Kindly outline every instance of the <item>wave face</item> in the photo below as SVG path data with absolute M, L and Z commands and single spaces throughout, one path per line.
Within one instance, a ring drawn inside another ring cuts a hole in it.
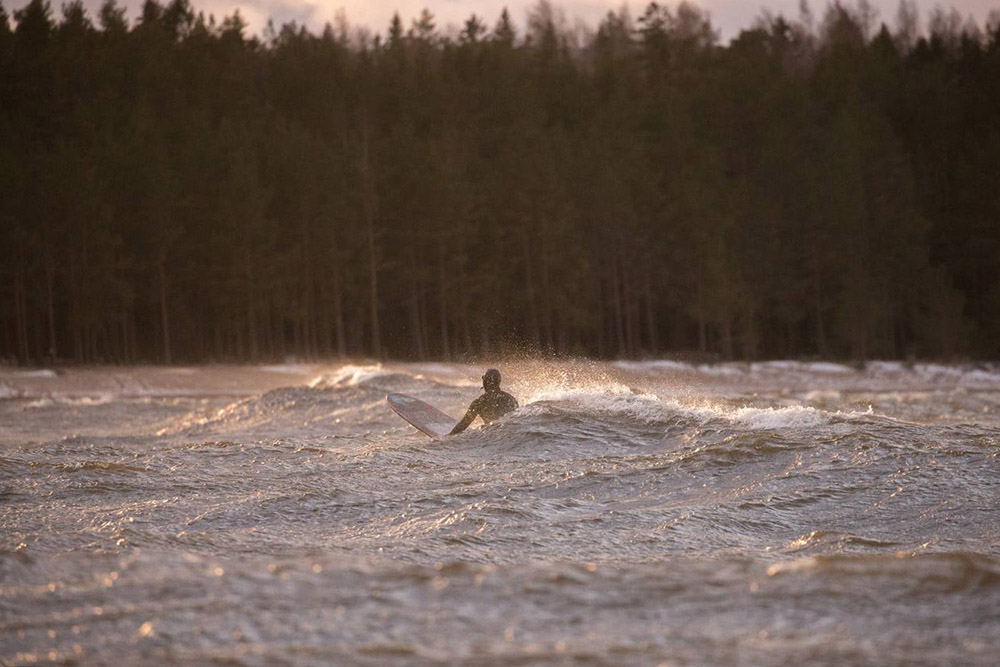
M 859 369 L 833 364 L 785 362 L 707 366 L 674 363 L 521 362 L 499 365 L 522 408 L 494 424 L 441 440 L 430 440 L 399 419 L 384 403 L 387 392 L 411 393 L 458 418 L 476 394 L 481 367 L 458 364 L 379 364 L 0 372 L 0 662 L 311 664 L 409 664 L 473 661 L 551 664 L 995 665 L 1000 648 L 1000 373 L 993 367 L 875 364 Z

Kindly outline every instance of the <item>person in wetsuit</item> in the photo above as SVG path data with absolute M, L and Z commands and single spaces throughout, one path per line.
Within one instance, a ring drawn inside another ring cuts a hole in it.
M 484 394 L 472 402 L 462 420 L 455 426 L 450 435 L 462 433 L 478 415 L 487 424 L 519 407 L 516 399 L 510 394 L 500 389 L 501 375 L 497 369 L 489 369 L 482 377 L 483 382 Z

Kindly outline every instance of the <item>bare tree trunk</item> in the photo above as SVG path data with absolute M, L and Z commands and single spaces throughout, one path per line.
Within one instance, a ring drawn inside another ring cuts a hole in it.
M 283 359 L 285 355 L 284 332 L 284 316 L 282 311 L 272 301 L 270 305 L 270 313 L 269 322 L 271 331 L 272 345 L 272 352 L 274 357 L 278 359 Z
M 163 347 L 163 359 L 166 364 L 172 364 L 170 333 L 168 306 L 167 302 L 168 292 L 165 252 L 161 251 L 157 266 L 159 287 L 160 307 L 160 317 Z
M 424 353 L 424 359 L 431 349 L 428 316 L 427 293 L 428 289 L 426 284 L 421 280 L 418 284 L 418 306 L 419 322 L 421 329 L 421 340 L 423 341 Z
M 369 134 L 367 120 L 365 118 L 362 128 L 362 175 L 363 205 L 367 236 L 369 267 L 369 290 L 372 354 L 377 358 L 382 357 L 382 348 L 378 306 L 378 256 L 376 242 L 376 231 L 375 227 L 377 212 L 377 201 L 373 170 L 370 157 Z
M 70 287 L 69 291 L 71 303 L 69 311 L 71 319 L 73 354 L 74 361 L 84 361 L 85 349 L 83 331 L 83 309 L 81 305 L 80 288 L 81 282 L 78 265 L 75 256 L 71 256 L 69 265 L 70 273 Z
M 47 306 L 48 344 L 47 355 L 54 360 L 58 355 L 55 322 L 54 289 L 55 266 L 51 255 L 51 251 L 47 248 L 44 254 L 45 260 L 45 270 L 44 268 L 46 283 Z
M 528 235 L 523 229 L 521 233 L 522 243 L 523 259 L 525 270 L 525 288 L 528 304 L 528 319 L 529 331 L 534 346 L 537 350 L 541 345 L 539 320 L 537 311 L 536 298 L 532 269 L 532 262 L 530 250 L 530 243 Z
M 733 346 L 732 323 L 732 319 L 729 312 L 725 312 L 723 317 L 722 328 L 722 334 L 723 354 L 725 359 L 730 360 L 733 358 Z
M 647 329 L 648 343 L 650 347 L 650 352 L 655 355 L 659 350 L 655 313 L 651 274 L 650 260 L 647 257 L 644 275 L 644 299 Z
M 480 329 L 481 345 L 480 354 L 484 357 L 489 357 L 492 353 L 492 349 L 489 332 L 489 327 L 485 319 L 481 319 L 480 322 Z
M 46 358 L 47 354 L 45 324 L 43 315 L 42 322 L 34 322 L 30 330 L 32 337 L 32 342 L 34 351 L 33 355 L 36 360 L 42 360 Z M 42 300 L 45 300 L 43 295 Z
M 125 329 L 126 353 L 126 360 L 131 363 L 136 361 L 138 356 L 136 328 L 134 313 L 133 308 L 126 308 L 123 326 Z
M 611 269 L 612 283 L 611 281 L 613 309 L 615 324 L 615 330 L 618 346 L 618 356 L 625 356 L 627 352 L 624 322 L 623 322 L 625 315 L 623 307 L 617 256 L 612 261 Z
M 887 324 L 887 332 L 888 344 L 887 357 L 893 359 L 898 358 L 898 346 L 899 340 L 897 318 L 895 312 L 890 312 Z M 951 356 L 951 349 L 945 350 L 947 356 Z M 945 347 L 950 348 L 946 340 Z
M 301 289 L 301 285 L 293 283 L 294 295 L 294 307 L 292 313 L 293 333 L 292 348 L 292 352 L 296 357 L 303 356 L 305 347 L 305 333 L 303 312 L 304 308 L 303 299 L 304 296 Z
M 740 309 L 743 314 L 743 324 L 742 328 L 743 332 L 741 339 L 744 360 L 749 361 L 757 357 L 759 338 L 757 327 L 757 317 L 756 304 L 754 298 L 744 299 Z
M 552 319 L 552 306 L 550 278 L 547 249 L 544 235 L 543 235 L 541 247 L 542 298 L 543 311 L 542 314 L 542 325 L 544 330 L 546 351 L 551 354 L 554 350 L 554 341 Z
M 121 328 L 120 332 L 121 340 L 121 354 L 120 359 L 122 363 L 126 363 L 130 362 L 129 349 L 128 324 L 126 314 L 123 313 L 121 323 L 120 321 Z
M 247 357 L 244 342 L 244 329 L 240 324 L 240 319 L 236 313 L 232 314 L 227 323 L 227 327 L 234 351 L 235 358 L 242 362 L 247 362 Z
M 300 332 L 300 344 L 297 351 L 301 356 L 307 359 L 315 358 L 317 345 L 313 269 L 311 248 L 312 242 L 308 220 L 303 224 L 301 245 L 299 249 L 301 273 L 298 284 L 299 300 L 300 307 L 298 313 Z
M 213 334 L 214 352 L 216 360 L 221 360 L 226 357 L 225 339 L 222 322 L 216 320 L 213 329 Z
M 319 353 L 319 322 L 315 283 L 310 269 L 304 287 L 306 291 L 305 298 L 304 322 L 306 334 L 306 352 L 307 358 L 314 359 L 318 357 Z
M 623 261 L 620 266 L 622 278 L 623 299 L 624 307 L 625 329 L 625 338 L 627 349 L 628 356 L 634 356 L 636 352 L 636 346 L 637 328 L 635 325 L 635 297 L 630 278 L 631 273 Z
M 602 281 L 599 272 L 594 272 L 594 293 L 597 297 L 596 301 L 597 307 L 597 353 L 598 357 L 605 357 L 605 351 L 606 320 L 605 303 L 605 296 Z
M 133 363 L 139 359 L 138 334 L 138 327 L 135 310 L 133 308 L 130 313 L 129 331 L 131 348 L 131 355 Z
M 338 356 L 343 359 L 346 355 L 346 342 L 344 322 L 341 269 L 339 260 L 334 260 L 334 313 Z
M 417 359 L 423 359 L 425 351 L 422 330 L 420 311 L 419 278 L 417 274 L 417 266 L 414 249 L 411 243 L 407 252 L 410 268 L 410 320 L 411 334 L 413 345 L 413 352 Z
M 814 248 L 813 252 L 815 264 L 813 272 L 814 309 L 816 321 L 816 327 L 817 345 L 818 351 L 821 356 L 826 356 L 827 352 L 827 346 L 823 315 L 824 308 L 823 303 L 821 274 L 819 264 L 818 251 Z
M 262 303 L 264 310 L 261 320 L 261 340 L 262 352 L 265 358 L 273 359 L 276 357 L 275 348 L 274 333 L 272 324 L 273 320 L 273 306 L 266 297 Z
M 334 338 L 332 316 L 330 308 L 330 291 L 329 282 L 321 272 L 316 289 L 316 318 L 317 340 L 317 352 L 320 358 L 328 358 L 332 355 L 333 343 Z
M 255 295 L 252 255 L 250 248 L 246 247 L 244 251 L 244 258 L 245 294 L 247 313 L 247 333 L 249 348 L 249 356 L 251 361 L 257 361 L 259 356 L 257 322 L 257 311 Z
M 449 342 L 448 319 L 448 296 L 446 272 L 446 250 L 443 243 L 438 245 L 439 249 L 438 282 L 439 284 L 438 293 L 439 313 L 442 359 L 449 360 L 451 355 Z
M 86 328 L 87 353 L 90 360 L 96 360 L 99 354 L 98 339 L 98 333 L 95 327 L 89 324 L 88 324 Z
M 19 361 L 23 364 L 28 363 L 30 357 L 26 295 L 23 272 L 18 270 L 15 280 L 15 305 L 16 333 Z
M 706 316 L 704 298 L 704 287 L 702 279 L 700 277 L 697 287 L 697 311 L 698 327 L 699 351 L 704 354 L 707 350 L 707 335 Z
M 465 356 L 472 356 L 474 349 L 472 334 L 472 329 L 469 312 L 469 291 L 465 286 L 468 284 L 465 278 L 465 273 L 464 264 L 459 262 L 457 267 L 458 277 L 458 284 L 463 287 L 459 291 L 459 306 L 460 310 L 459 317 L 461 325 L 462 344 Z M 464 256 L 464 243 L 459 236 L 460 249 L 458 253 L 460 257 Z

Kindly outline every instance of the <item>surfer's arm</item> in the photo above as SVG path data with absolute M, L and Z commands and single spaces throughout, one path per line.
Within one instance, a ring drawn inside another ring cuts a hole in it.
M 477 401 L 473 401 L 462 420 L 457 424 L 449 434 L 450 435 L 454 435 L 462 432 L 467 429 L 472 422 L 479 414 L 479 410 L 478 399 Z

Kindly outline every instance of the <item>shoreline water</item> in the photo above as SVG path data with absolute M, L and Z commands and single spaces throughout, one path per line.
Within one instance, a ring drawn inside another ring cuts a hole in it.
M 705 367 L 664 362 L 499 362 L 521 409 L 493 425 L 441 440 L 426 439 L 385 406 L 387 392 L 411 393 L 455 415 L 479 392 L 480 365 L 439 363 L 93 368 L 0 377 L 17 395 L 0 403 L 0 662 L 310 664 L 567 664 L 788 665 L 991 665 L 1000 649 L 1000 541 L 996 532 L 1000 502 L 1000 376 L 970 366 L 878 364 L 862 371 L 826 362 L 780 362 Z

